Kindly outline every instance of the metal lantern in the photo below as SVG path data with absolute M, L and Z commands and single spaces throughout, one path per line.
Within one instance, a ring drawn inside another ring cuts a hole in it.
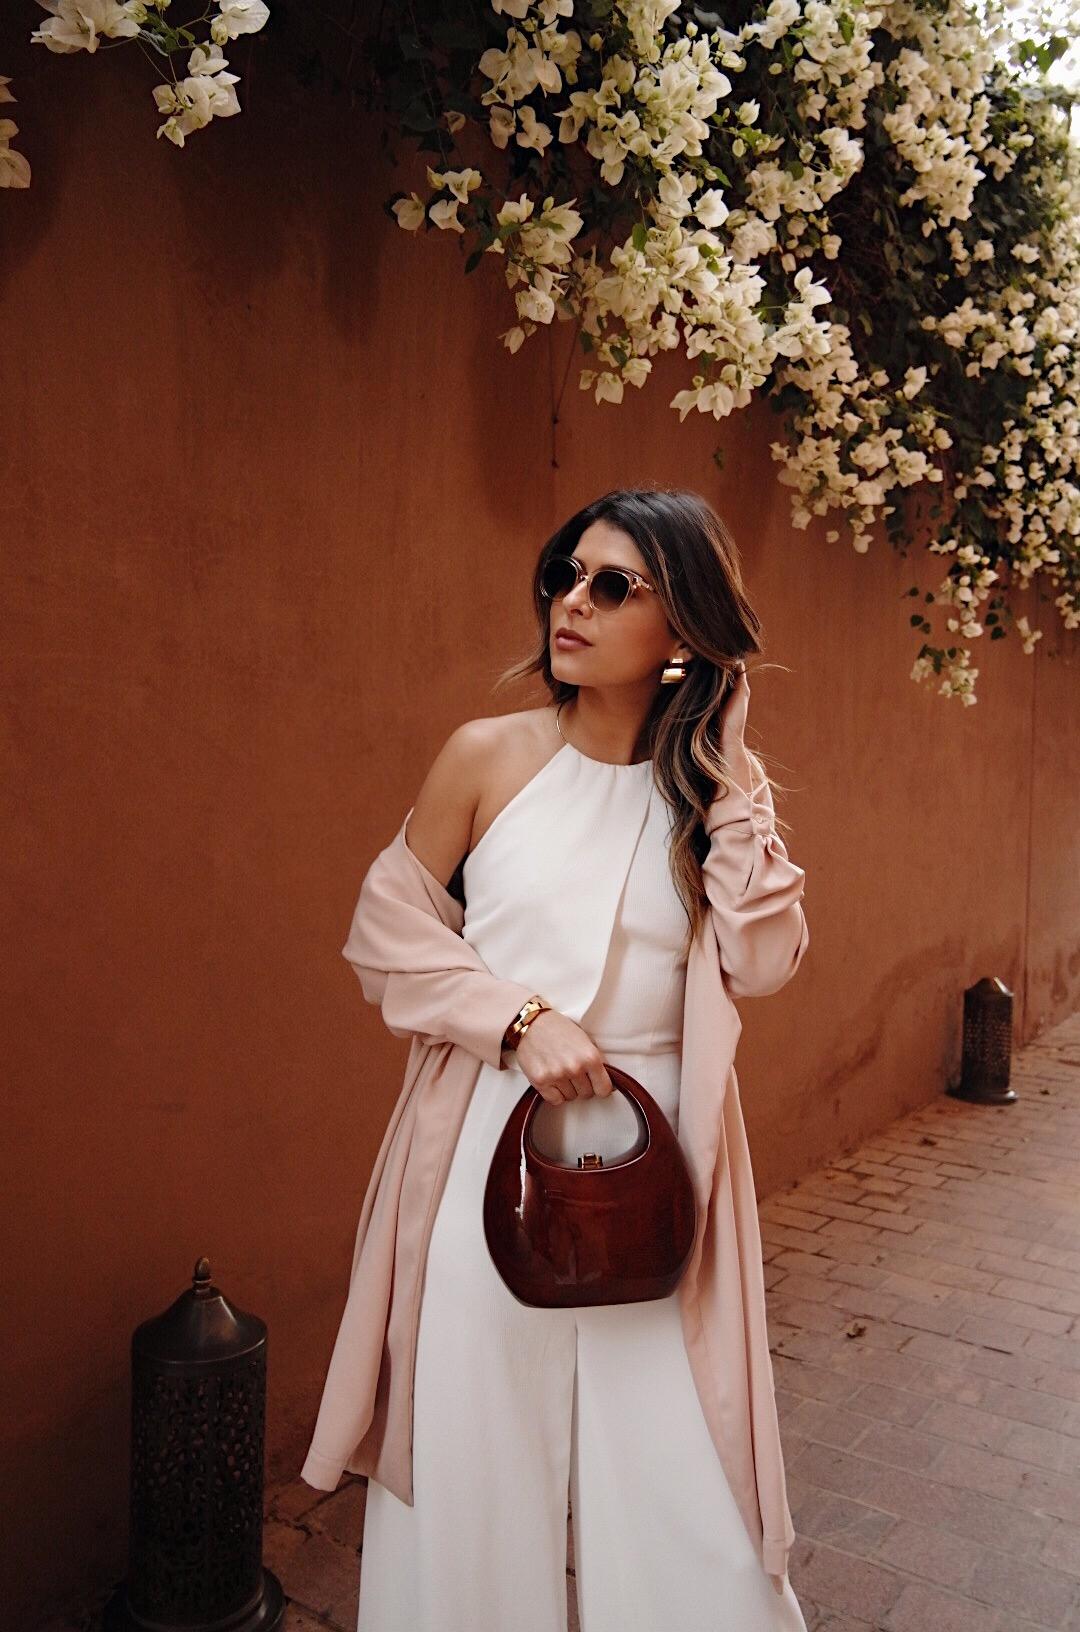
M 284 1595 L 276 1577 L 262 1567 L 263 1481 L 267 1335 L 264 1321 L 231 1305 L 211 1282 L 209 1259 L 199 1258 L 191 1286 L 161 1314 L 140 1324 L 132 1335 L 132 1412 L 129 1573 L 105 1609 L 105 1632 L 202 1632 L 274 1632 L 284 1621 Z
M 1012 1025 L 1012 994 L 1000 979 L 985 977 L 964 992 L 962 1066 L 959 1086 L 949 1091 L 954 1096 L 974 1103 L 1001 1105 L 1015 1102 L 1018 1096 L 1009 1086 L 1011 1059 Z

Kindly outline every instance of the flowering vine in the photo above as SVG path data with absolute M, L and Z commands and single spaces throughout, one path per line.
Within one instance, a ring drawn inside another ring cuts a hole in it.
M 238 36 L 259 31 L 270 16 L 265 0 L 216 0 L 216 9 L 207 8 L 183 25 L 172 26 L 164 20 L 173 0 L 45 0 L 37 0 L 50 18 L 31 34 L 31 43 L 43 44 L 54 53 L 96 52 L 104 41 L 137 40 L 165 59 L 170 78 L 152 90 L 158 112 L 167 115 L 156 133 L 183 148 L 187 135 L 206 126 L 212 118 L 232 116 L 241 110 L 235 88 L 240 76 L 229 72 L 223 47 Z M 31 172 L 26 161 L 0 147 L 0 185 L 28 186 Z M 0 121 L 0 135 L 4 140 L 18 129 L 9 119 Z M 199 43 L 193 28 L 209 20 L 207 39 Z M 186 74 L 178 77 L 173 58 L 186 55 Z M 0 100 L 14 100 L 9 94 L 0 93 Z
M 467 243 L 467 273 L 487 254 L 501 255 L 515 318 L 500 336 L 512 354 L 553 321 L 574 321 L 584 357 L 577 381 L 602 404 L 646 383 L 657 353 L 680 350 L 694 370 L 670 406 L 722 420 L 761 393 L 784 418 L 786 437 L 769 444 L 798 530 L 820 515 L 836 519 L 824 536 L 866 554 L 879 521 L 904 554 L 912 529 L 905 493 L 936 488 L 928 552 L 947 559 L 946 575 L 910 618 L 923 638 L 910 673 L 969 705 L 976 700 L 970 641 L 1015 627 L 1028 654 L 1044 634 L 1016 604 L 1026 592 L 1048 588 L 1065 629 L 1080 625 L 1080 168 L 1068 120 L 1076 96 L 1051 85 L 1047 75 L 1080 33 L 1080 20 L 1053 15 L 1067 0 L 733 0 L 723 15 L 682 0 L 382 0 L 370 55 L 378 98 L 427 156 L 426 187 L 386 202 L 401 228 L 450 231 Z M 264 0 L 222 0 L 182 27 L 165 22 L 171 0 L 37 0 L 50 16 L 31 38 L 60 53 L 136 38 L 167 61 L 171 80 L 154 88 L 162 134 L 175 143 L 239 106 L 223 46 L 267 22 Z M 0 186 L 27 186 L 30 165 L 9 143 L 18 125 L 0 118 Z M 933 607 L 945 628 L 934 645 Z M 0 78 L 0 102 L 15 99 Z
M 1080 625 L 1080 174 L 1067 120 L 1072 98 L 1045 78 L 1080 26 L 1038 15 L 1022 39 L 1000 0 L 750 0 L 717 13 L 673 0 L 493 0 L 490 5 L 386 0 L 397 55 L 378 54 L 381 99 L 430 156 L 426 187 L 386 201 L 401 228 L 451 231 L 468 240 L 467 272 L 486 254 L 501 255 L 516 318 L 500 337 L 516 353 L 542 325 L 575 320 L 584 357 L 578 385 L 606 403 L 645 383 L 658 352 L 681 349 L 695 370 L 670 406 L 723 419 L 762 391 L 786 420 L 787 439 L 770 444 L 799 530 L 832 511 L 860 554 L 883 519 L 894 546 L 906 544 L 905 489 L 937 484 L 931 552 L 948 558 L 948 574 L 924 603 L 942 608 L 947 644 L 922 643 L 910 673 L 917 682 L 938 676 L 942 694 L 976 702 L 969 641 L 1016 626 L 1027 653 L 1043 635 L 1011 603 L 1036 583 L 1050 584 L 1065 628 Z M 910 620 L 928 638 L 935 631 L 922 608 Z

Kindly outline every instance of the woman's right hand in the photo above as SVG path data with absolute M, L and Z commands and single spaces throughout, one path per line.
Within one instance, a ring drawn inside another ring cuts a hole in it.
M 579 1024 L 557 1010 L 549 1009 L 541 1012 L 529 1025 L 515 1052 L 521 1069 L 546 1102 L 558 1105 L 575 1098 L 606 1097 L 612 1094 L 614 1086 L 604 1066 L 602 1052 Z

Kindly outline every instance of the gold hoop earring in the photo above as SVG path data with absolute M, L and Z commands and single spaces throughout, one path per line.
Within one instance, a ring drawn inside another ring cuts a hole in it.
M 666 665 L 661 676 L 661 684 L 675 683 L 685 679 L 688 671 L 688 659 L 682 658 L 672 658 Z

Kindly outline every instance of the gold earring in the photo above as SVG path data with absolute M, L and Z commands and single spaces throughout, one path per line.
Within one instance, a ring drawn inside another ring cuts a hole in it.
M 662 673 L 661 680 L 662 684 L 678 682 L 686 678 L 689 660 L 684 658 L 674 658 L 669 660 Z

